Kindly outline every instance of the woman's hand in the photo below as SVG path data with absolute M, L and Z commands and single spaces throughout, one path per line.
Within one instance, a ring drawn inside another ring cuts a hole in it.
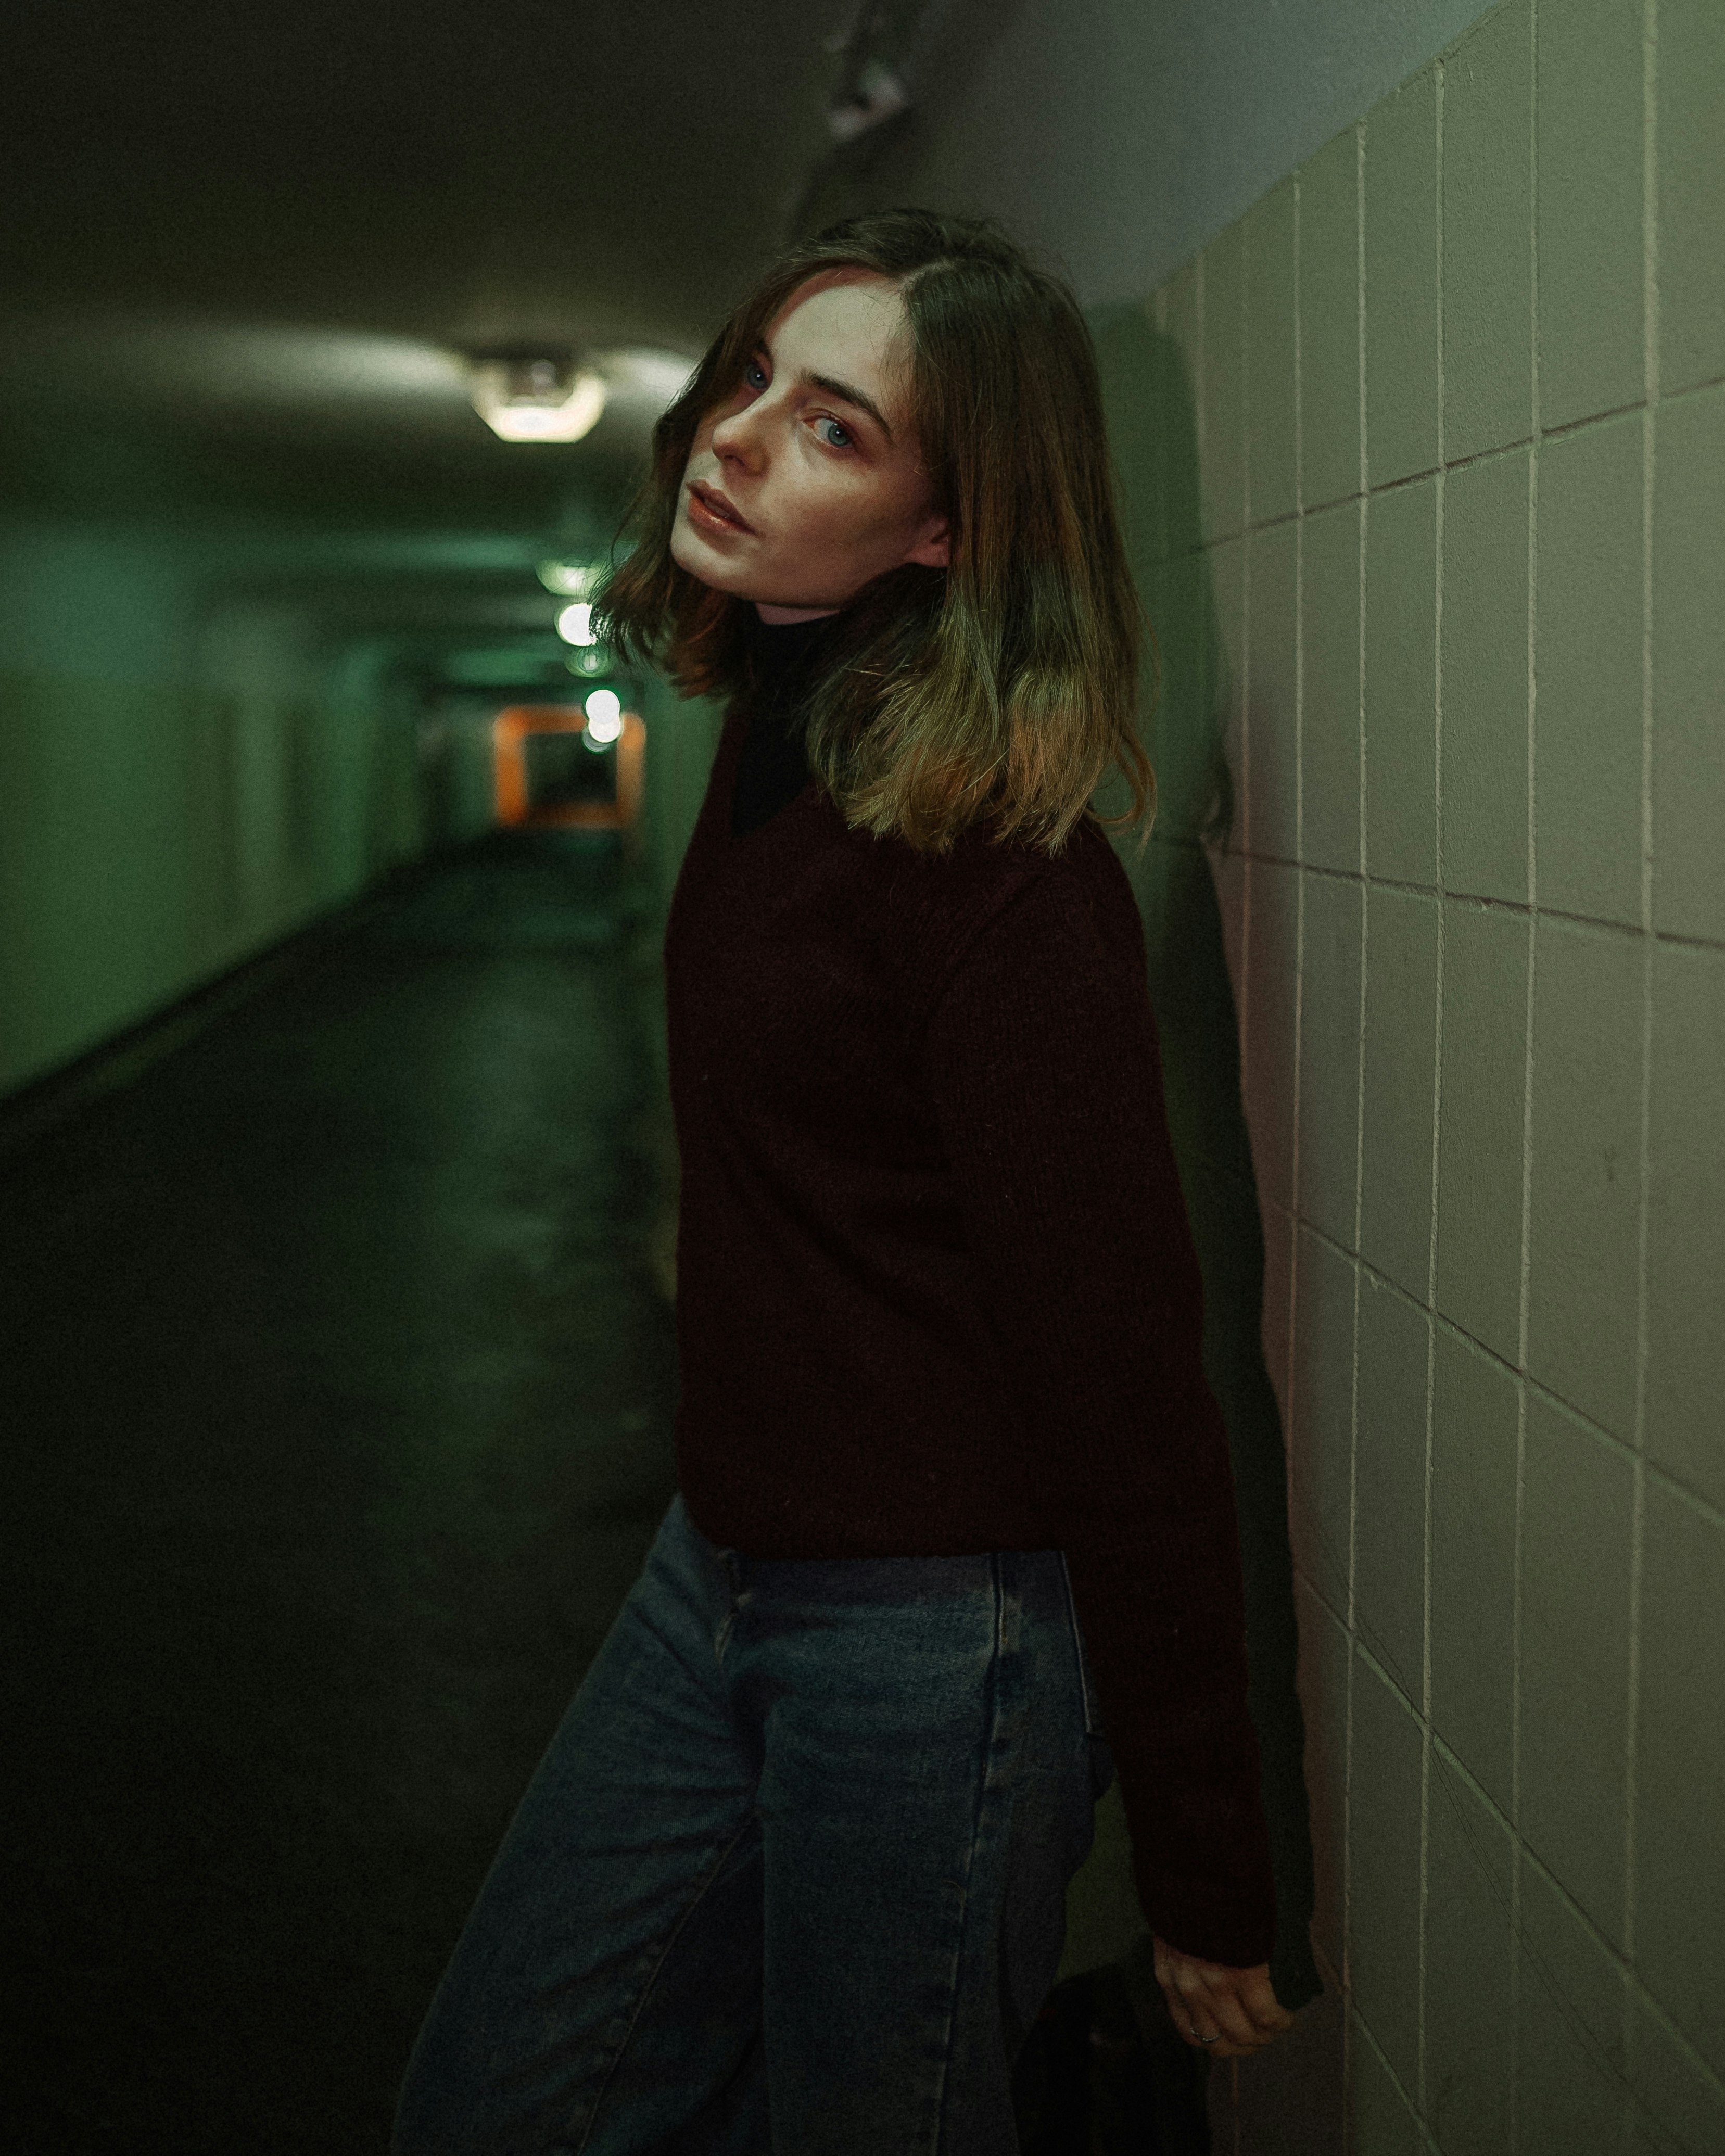
M 1175 2028 L 1190 2046 L 1217 2057 L 1247 2056 L 1259 2051 L 1292 2025 L 1292 2017 L 1276 2000 L 1266 1964 L 1244 1969 L 1211 1963 L 1188 1954 L 1154 1938 L 1154 1971 L 1165 1995 Z

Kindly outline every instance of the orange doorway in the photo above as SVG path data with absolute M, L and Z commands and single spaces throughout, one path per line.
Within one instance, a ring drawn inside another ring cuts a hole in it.
M 583 736 L 588 723 L 579 706 L 513 706 L 499 712 L 492 725 L 497 820 L 503 826 L 519 828 L 631 829 L 637 819 L 641 799 L 644 735 L 644 722 L 631 711 L 621 714 L 621 733 L 606 753 L 615 778 L 608 793 L 572 798 L 558 794 L 537 799 L 530 762 L 535 740 Z

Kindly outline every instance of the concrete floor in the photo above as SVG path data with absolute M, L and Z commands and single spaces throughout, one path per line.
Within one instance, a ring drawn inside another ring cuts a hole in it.
M 10 2156 L 379 2156 L 398 2075 L 431 1988 L 536 1754 L 629 1586 L 672 1490 L 673 1339 L 645 1250 L 655 1190 L 641 1134 L 650 1024 L 614 854 L 602 839 L 482 852 L 387 901 L 140 1075 L 0 1158 L 0 1354 L 8 1438 L 0 1477 L 0 1558 L 8 1585 L 1 1897 L 9 1932 L 0 2143 Z

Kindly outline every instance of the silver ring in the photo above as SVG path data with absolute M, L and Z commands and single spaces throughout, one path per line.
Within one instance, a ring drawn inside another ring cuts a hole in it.
M 1199 2043 L 1207 2045 L 1220 2041 L 1219 2031 L 1206 2037 L 1199 2034 L 1194 2025 L 1190 2025 L 1194 2039 Z

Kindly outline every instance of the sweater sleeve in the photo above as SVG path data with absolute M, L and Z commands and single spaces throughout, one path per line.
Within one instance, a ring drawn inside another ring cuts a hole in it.
M 1202 1287 L 1168 1136 L 1136 909 L 1123 890 L 1131 941 L 1079 878 L 1055 870 L 1031 881 L 972 942 L 942 989 L 927 1034 L 929 1082 L 975 1263 L 1029 1445 L 1028 1486 L 1067 1563 L 1132 1841 L 1135 1883 L 1151 1928 L 1181 1950 L 1234 1967 L 1264 1963 L 1273 1944 L 1275 1897 L 1255 1734 L 1248 1713 L 1240 1563 L 1225 1430 L 1201 1369 Z

